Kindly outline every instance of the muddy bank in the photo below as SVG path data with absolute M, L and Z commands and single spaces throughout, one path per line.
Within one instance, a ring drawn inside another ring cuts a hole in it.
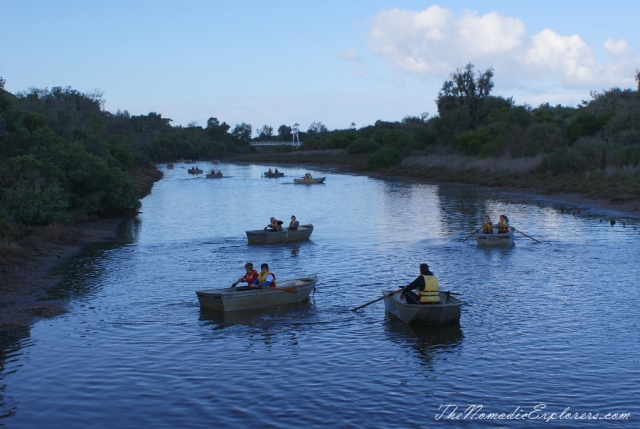
M 118 228 L 125 217 L 116 218 L 93 218 L 63 225 L 59 224 L 25 229 L 15 241 L 0 244 L 0 340 L 12 337 L 12 332 L 22 332 L 37 319 L 55 316 L 66 312 L 63 301 L 49 299 L 46 291 L 58 283 L 58 279 L 49 275 L 49 271 L 62 259 L 78 254 L 87 244 L 115 239 Z M 150 193 L 153 184 L 162 177 L 162 173 L 154 168 L 146 168 L 130 174 L 138 186 L 138 197 L 142 198 Z

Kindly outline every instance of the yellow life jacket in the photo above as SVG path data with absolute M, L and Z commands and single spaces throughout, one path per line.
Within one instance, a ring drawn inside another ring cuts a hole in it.
M 423 275 L 424 280 L 425 284 L 424 289 L 419 289 L 420 302 L 427 303 L 440 303 L 439 292 L 438 280 L 435 276 L 431 276 Z
M 507 224 L 503 222 L 499 222 L 498 225 L 498 232 L 508 232 L 509 230 L 509 228 Z
M 292 220 L 289 225 L 289 230 L 294 229 L 294 230 L 298 229 L 299 224 L 297 220 Z M 293 225 L 296 224 L 295 226 Z
M 270 284 L 269 287 L 276 287 L 276 278 L 275 274 L 269 271 L 265 273 L 262 272 L 262 271 L 258 273 L 258 279 L 259 285 L 263 285 L 265 282 L 269 274 L 273 275 L 273 280 Z
M 282 231 L 282 226 L 279 224 L 278 223 L 277 219 L 276 222 L 272 223 L 271 224 L 272 229 L 275 231 Z
M 489 223 L 485 223 L 482 228 L 484 233 L 491 233 L 493 228 L 493 225 Z

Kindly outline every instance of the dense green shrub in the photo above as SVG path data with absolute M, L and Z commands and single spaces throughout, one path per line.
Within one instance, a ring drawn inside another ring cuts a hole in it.
M 347 147 L 357 138 L 355 130 L 337 130 L 332 132 L 329 138 L 329 147 L 332 149 L 344 149 Z
M 402 161 L 403 157 L 399 150 L 393 147 L 387 146 L 383 146 L 374 154 L 367 160 L 367 165 L 370 170 L 375 170 L 390 167 L 399 163 Z
M 492 139 L 482 145 L 479 149 L 479 158 L 495 157 L 499 157 L 503 155 L 504 149 L 504 142 L 500 139 Z
M 380 144 L 375 140 L 371 138 L 359 138 L 345 148 L 348 154 L 354 154 L 369 153 L 377 151 L 380 147 Z
M 542 173 L 550 174 L 554 176 L 571 173 L 576 174 L 582 173 L 584 170 L 584 166 L 581 159 L 576 156 L 574 151 L 570 151 L 566 148 L 561 148 L 546 156 L 545 156 L 537 167 L 537 170 Z
M 12 219 L 17 222 L 29 225 L 36 225 L 68 220 L 69 216 L 67 199 L 64 191 L 55 183 L 49 186 L 41 187 L 40 184 L 35 184 L 16 182 L 12 188 L 5 190 L 0 203 L 0 212 L 2 215 Z
M 456 150 L 465 155 L 472 156 L 477 156 L 482 146 L 491 142 L 493 138 L 490 133 L 484 130 L 470 130 L 456 136 Z
M 409 135 L 405 132 L 398 130 L 391 130 L 386 132 L 382 136 L 382 142 L 383 146 L 387 146 L 392 147 L 398 150 L 401 154 L 407 155 L 410 153 L 413 146 L 413 141 Z

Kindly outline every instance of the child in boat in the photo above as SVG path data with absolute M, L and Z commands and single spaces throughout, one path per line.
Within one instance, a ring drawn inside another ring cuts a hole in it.
M 278 220 L 274 217 L 270 217 L 270 224 L 265 227 L 263 231 L 276 232 L 282 231 L 282 227 L 283 221 Z
M 290 224 L 289 225 L 288 230 L 298 230 L 299 224 L 300 223 L 296 220 L 296 216 L 292 215 L 291 218 Z
M 506 215 L 500 215 L 499 220 L 499 222 L 497 226 L 498 228 L 498 234 L 509 233 L 511 232 L 508 219 Z
M 276 278 L 274 273 L 270 272 L 268 264 L 264 263 L 261 266 L 261 271 L 258 275 L 258 278 L 249 286 L 252 288 L 265 288 L 269 287 L 274 288 L 276 287 Z
M 258 273 L 254 268 L 252 263 L 247 263 L 246 262 L 245 267 L 246 272 L 244 276 L 238 279 L 237 283 L 247 282 L 247 285 L 251 285 L 258 277 Z
M 493 233 L 493 225 L 491 221 L 490 222 L 490 218 L 487 214 L 485 217 L 484 223 L 482 227 L 482 232 L 485 234 L 489 234 Z

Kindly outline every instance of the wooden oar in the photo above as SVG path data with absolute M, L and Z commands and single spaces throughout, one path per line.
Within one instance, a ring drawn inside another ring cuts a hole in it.
M 463 241 L 464 242 L 479 230 L 483 227 L 481 226 L 478 228 L 466 237 Z
M 533 240 L 539 243 L 541 243 L 540 241 L 522 232 L 518 230 L 513 227 L 511 227 L 513 230 Z
M 352 311 L 355 311 L 360 309 L 371 304 L 391 296 L 397 293 L 402 291 L 402 289 L 399 289 L 390 293 L 366 303 L 360 306 L 353 308 Z

